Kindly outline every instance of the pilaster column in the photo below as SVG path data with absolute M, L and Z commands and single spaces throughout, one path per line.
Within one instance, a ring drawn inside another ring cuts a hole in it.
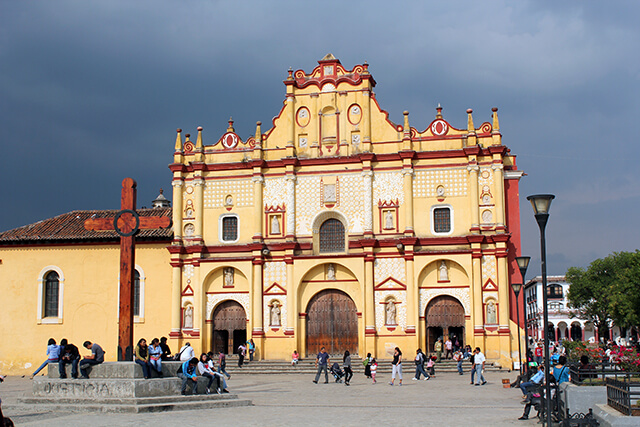
M 407 297 L 407 317 L 406 324 L 407 322 L 406 331 L 408 333 L 415 333 L 418 319 L 418 314 L 419 296 L 418 287 L 415 282 L 414 271 L 414 267 L 413 246 L 406 245 L 405 248 L 405 253 L 406 285 L 407 289 L 406 293 Z
M 371 104 L 370 97 L 371 94 L 369 90 L 362 91 L 363 99 L 362 117 L 363 147 L 363 151 L 368 152 L 372 151 L 371 140 L 371 129 L 370 108 Z
M 287 275 L 286 283 L 287 291 L 287 326 L 285 330 L 285 334 L 293 335 L 297 325 L 298 312 L 297 301 L 297 290 L 295 286 L 294 279 L 293 248 L 287 251 L 285 259 Z
M 373 204 L 372 200 L 373 196 L 373 188 L 372 183 L 373 175 L 373 171 L 370 170 L 366 170 L 362 172 L 364 187 L 363 198 L 364 196 L 364 234 L 373 234 Z
M 286 238 L 294 238 L 296 233 L 296 222 L 295 187 L 296 177 L 293 173 L 285 175 L 287 193 L 286 196 L 287 203 L 286 210 Z
M 471 214 L 471 231 L 477 234 L 480 230 L 479 221 L 479 199 L 478 176 L 479 168 L 477 164 L 473 164 L 466 167 L 469 173 L 469 186 L 470 190 L 469 203 L 469 210 Z
M 181 177 L 174 177 L 174 180 L 172 181 L 173 193 L 173 204 L 172 217 L 174 236 L 173 241 L 177 243 L 181 241 L 182 235 L 182 224 L 183 202 L 183 189 L 184 183 Z
M 309 134 L 308 138 L 309 138 L 308 142 L 310 151 L 312 157 L 318 157 L 319 135 L 319 130 L 321 119 L 321 117 L 318 112 L 318 103 L 319 93 L 313 93 L 309 95 L 311 100 L 310 111 L 310 121 L 308 126 L 307 126 Z
M 251 298 L 251 310 L 250 319 L 252 326 L 252 336 L 260 336 L 264 335 L 263 322 L 263 262 L 260 258 L 259 250 L 258 253 L 254 252 Z
M 178 261 L 172 261 L 173 266 L 172 271 L 172 281 L 171 304 L 171 334 L 179 334 L 181 329 L 181 302 L 182 284 L 181 280 L 182 276 L 182 269 Z
M 253 183 L 253 187 L 254 209 L 252 222 L 253 224 L 253 238 L 254 242 L 260 242 L 263 238 L 263 220 L 264 216 L 263 205 L 263 189 L 264 179 L 260 172 L 260 168 L 256 168 L 252 179 Z
M 483 345 L 482 338 L 484 334 L 484 325 L 483 321 L 484 317 L 483 309 L 482 290 L 482 255 L 474 250 L 473 259 L 473 275 L 472 279 L 473 287 L 473 322 L 475 341 L 475 346 L 479 346 Z
M 287 94 L 288 115 L 290 123 L 289 127 L 287 140 L 286 147 L 286 157 L 293 157 L 295 154 L 295 128 L 296 124 L 295 115 L 295 96 Z
M 374 274 L 373 263 L 374 259 L 372 255 L 365 258 L 365 311 L 364 315 L 365 327 L 365 331 L 366 335 L 375 335 L 375 310 L 374 287 Z
M 499 315 L 499 324 L 500 329 L 509 330 L 509 299 L 510 289 L 508 271 L 506 247 L 502 247 L 498 248 L 497 261 L 498 291 Z
M 195 188 L 195 211 L 196 211 L 194 239 L 201 241 L 203 240 L 203 217 L 204 211 L 203 200 L 205 181 L 201 176 L 197 176 L 193 181 L 193 184 Z
M 414 171 L 410 164 L 411 160 L 409 159 L 409 164 L 405 163 L 404 168 L 402 171 L 403 179 L 404 201 L 404 212 L 405 226 L 404 235 L 414 235 L 414 221 L 413 214 L 414 216 L 413 201 L 413 179 Z
M 504 195 L 504 187 L 503 164 L 499 163 L 494 163 L 492 167 L 494 175 L 493 177 L 495 194 L 495 203 L 496 225 L 496 230 L 499 232 L 505 230 Z
M 195 336 L 199 336 L 200 330 L 203 330 L 204 321 L 205 317 L 203 313 L 205 309 L 205 305 L 203 297 L 203 287 L 200 279 L 201 275 L 201 269 L 199 263 L 194 263 L 193 276 L 191 279 L 191 283 L 194 293 L 193 297 L 194 299 L 193 322 L 193 332 Z M 197 258 L 200 258 L 201 254 L 197 254 Z M 202 344 L 201 343 L 200 339 L 197 340 Z

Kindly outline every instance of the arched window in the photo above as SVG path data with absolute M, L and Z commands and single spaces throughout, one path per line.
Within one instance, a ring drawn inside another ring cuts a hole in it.
M 323 222 L 319 230 L 319 253 L 341 252 L 345 252 L 345 229 L 343 223 L 337 219 L 331 218 Z
M 59 277 L 58 272 L 52 271 L 47 274 L 45 279 L 44 300 L 44 310 L 43 317 L 58 317 L 59 313 Z
M 557 284 L 551 284 L 547 286 L 547 297 L 550 298 L 562 298 L 563 296 L 563 290 L 561 285 Z
M 133 315 L 139 317 L 140 315 L 141 288 L 140 283 L 140 273 L 136 270 L 134 270 L 133 294 Z

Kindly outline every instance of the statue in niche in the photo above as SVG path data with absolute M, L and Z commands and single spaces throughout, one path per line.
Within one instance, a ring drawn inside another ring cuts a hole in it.
M 334 264 L 328 264 L 327 271 L 327 279 L 330 280 L 336 280 L 336 273 Z
M 386 324 L 389 325 L 395 325 L 397 324 L 396 319 L 396 312 L 395 301 L 393 300 L 388 300 L 386 304 Z
M 493 300 L 489 300 L 486 307 L 486 323 L 489 324 L 497 324 L 497 311 L 495 302 Z
M 442 260 L 439 267 L 439 281 L 449 281 L 449 277 L 448 270 L 446 263 L 444 260 Z
M 234 283 L 234 268 L 232 267 L 228 267 L 224 269 L 224 286 L 227 287 L 233 287 Z
M 191 305 L 187 305 L 184 310 L 183 328 L 186 329 L 193 329 L 193 308 Z
M 270 311 L 270 326 L 281 326 L 281 310 L 280 305 L 278 301 L 274 301 L 272 304 Z
M 384 229 L 388 230 L 393 229 L 395 228 L 393 222 L 393 214 L 391 210 L 386 210 L 384 216 L 385 222 Z
M 280 223 L 278 217 L 278 215 L 273 215 L 271 218 L 271 234 L 281 234 Z

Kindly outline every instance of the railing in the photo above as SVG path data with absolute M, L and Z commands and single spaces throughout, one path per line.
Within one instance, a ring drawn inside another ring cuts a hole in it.
M 627 374 L 606 378 L 607 396 L 607 404 L 625 415 L 633 416 L 640 416 L 640 406 L 638 406 L 638 400 L 640 397 L 640 378 Z
M 577 385 L 592 385 L 596 384 L 605 385 L 605 379 L 609 377 L 614 377 L 621 374 L 619 367 L 615 364 L 612 364 L 605 362 L 596 366 L 591 365 L 588 369 L 581 368 L 579 365 L 574 364 L 569 366 L 571 382 Z

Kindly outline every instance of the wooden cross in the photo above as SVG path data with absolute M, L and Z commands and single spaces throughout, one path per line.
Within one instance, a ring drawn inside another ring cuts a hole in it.
M 125 178 L 122 183 L 121 204 L 121 209 L 114 218 L 91 218 L 85 221 L 84 225 L 87 230 L 98 231 L 115 230 L 120 236 L 120 295 L 119 308 L 118 361 L 131 361 L 133 357 L 133 291 L 135 256 L 135 234 L 141 229 L 167 228 L 171 226 L 171 221 L 170 217 L 148 216 L 140 217 L 136 211 L 136 190 L 137 184 L 132 178 Z

